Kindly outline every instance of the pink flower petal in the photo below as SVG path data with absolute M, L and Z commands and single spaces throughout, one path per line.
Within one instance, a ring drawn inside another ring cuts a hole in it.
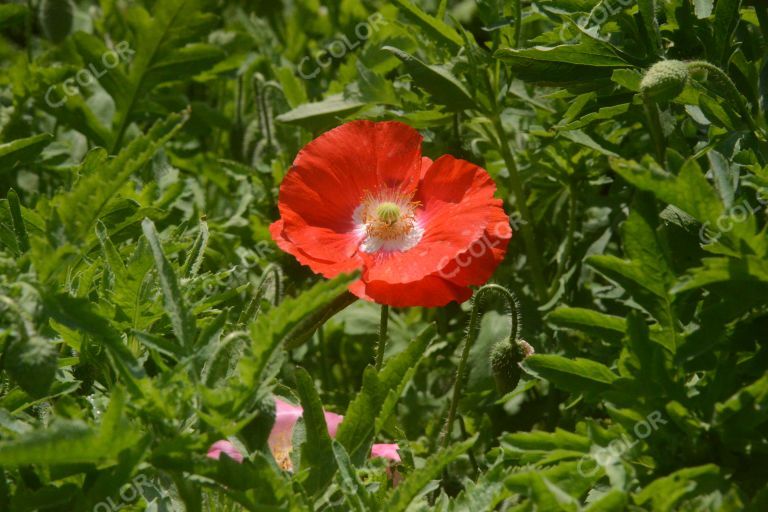
M 303 410 L 300 406 L 296 406 L 277 398 L 275 399 L 276 407 L 276 411 L 275 422 L 272 428 L 269 438 L 270 444 L 274 441 L 287 439 L 290 441 L 293 428 L 298 420 L 303 415 Z
M 211 445 L 207 453 L 207 457 L 218 460 L 222 452 L 240 464 L 243 462 L 244 457 L 236 447 L 230 442 L 226 440 L 219 440 Z
M 325 419 L 328 431 L 330 437 L 335 438 L 338 427 L 343 420 L 343 416 L 335 413 L 329 412 L 324 412 Z
M 398 444 L 374 444 L 371 449 L 371 458 L 382 457 L 397 462 L 401 461 L 398 451 Z

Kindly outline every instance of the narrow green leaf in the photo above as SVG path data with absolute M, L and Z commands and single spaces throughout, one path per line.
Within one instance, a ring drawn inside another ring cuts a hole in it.
M 124 278 L 127 270 L 122 258 L 109 237 L 106 226 L 99 220 L 96 224 L 96 233 L 103 251 L 105 259 L 109 267 L 111 272 L 120 278 Z
M 626 326 L 626 322 L 623 318 L 584 308 L 560 307 L 548 315 L 547 320 L 559 326 L 584 330 L 589 329 L 596 329 L 621 333 L 625 332 Z
M 13 169 L 16 165 L 29 162 L 35 159 L 45 147 L 49 144 L 52 139 L 50 134 L 45 133 L 21 139 L 19 139 L 0 145 L 0 174 Z
M 695 13 L 697 18 L 702 19 L 708 18 L 711 14 L 713 10 L 714 6 L 714 0 L 694 0 Z
M 617 380 L 618 376 L 612 372 L 609 368 L 598 362 L 581 358 L 569 359 L 556 355 L 534 355 L 525 359 L 522 364 L 523 368 L 533 375 L 550 381 L 557 386 L 565 390 L 578 393 L 588 391 L 600 392 L 610 389 L 613 382 Z
M 181 271 L 182 277 L 190 278 L 196 275 L 202 263 L 204 256 L 204 252 L 208 244 L 209 232 L 207 222 L 202 218 L 199 224 L 199 230 L 198 234 L 190 248 Z
M 7 198 L 14 232 L 16 239 L 18 249 L 22 254 L 28 251 L 30 247 L 29 240 L 21 209 L 19 198 L 15 190 L 11 189 L 8 191 Z
M 283 123 L 298 125 L 311 130 L 318 130 L 326 128 L 332 125 L 337 124 L 340 119 L 352 114 L 364 106 L 366 103 L 350 98 L 346 98 L 340 94 L 336 94 L 330 96 L 319 102 L 308 103 L 304 103 L 293 109 L 276 117 L 276 120 Z
M 457 111 L 473 108 L 475 103 L 472 97 L 461 82 L 448 70 L 442 66 L 427 65 L 415 57 L 395 47 L 386 46 L 381 49 L 391 53 L 402 61 L 407 71 L 412 77 L 417 85 L 429 93 L 436 102 Z
M 583 38 L 579 44 L 568 44 L 551 47 L 536 47 L 523 49 L 503 48 L 495 52 L 495 57 L 508 64 L 517 78 L 526 81 L 541 83 L 566 83 L 588 81 L 592 82 L 601 78 L 609 79 L 614 69 L 630 67 L 630 63 L 625 60 L 614 47 L 605 42 L 589 38 Z
M 436 42 L 442 44 L 449 46 L 454 52 L 462 47 L 464 43 L 463 39 L 456 30 L 446 24 L 440 19 L 434 17 L 426 13 L 409 0 L 394 0 L 402 13 L 422 28 L 427 35 Z
M 165 310 L 171 322 L 172 328 L 182 347 L 190 348 L 194 344 L 196 333 L 196 325 L 195 318 L 187 307 L 179 285 L 178 279 L 170 263 L 166 258 L 154 224 L 150 219 L 145 219 L 142 223 L 142 230 L 150 246 L 157 270 L 164 299 Z
M 274 70 L 277 78 L 281 86 L 287 102 L 291 108 L 295 108 L 308 101 L 308 100 L 305 88 L 303 84 L 290 68 L 286 67 L 279 67 Z
M 713 29 L 714 45 L 712 49 L 711 60 L 723 66 L 726 64 L 726 60 L 730 55 L 732 46 L 731 39 L 740 19 L 739 12 L 741 4 L 741 0 L 718 0 L 715 4 Z
M 204 366 L 202 375 L 203 381 L 207 387 L 215 387 L 217 383 L 226 378 L 234 372 L 241 353 L 248 342 L 247 332 L 237 331 L 226 336 L 217 346 Z M 221 318 L 226 319 L 226 315 L 221 315 Z
M 738 188 L 739 176 L 739 166 L 736 164 L 727 160 L 721 153 L 713 149 L 708 152 L 707 155 L 714 179 L 714 184 L 726 209 L 732 208 L 734 200 L 736 188 Z
M 656 18 L 656 0 L 638 0 L 638 8 L 642 22 L 642 26 L 645 33 L 645 42 L 649 55 L 654 56 L 660 55 L 661 49 L 661 39 L 658 22 Z

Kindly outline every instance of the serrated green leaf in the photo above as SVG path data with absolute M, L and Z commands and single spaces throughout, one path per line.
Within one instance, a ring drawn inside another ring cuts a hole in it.
M 158 85 L 166 81 L 188 78 L 209 67 L 225 55 L 217 48 L 200 43 L 196 40 L 210 30 L 216 17 L 204 11 L 211 6 L 207 0 L 169 0 L 154 4 L 151 14 L 138 5 L 132 5 L 125 14 L 128 23 L 133 30 L 134 36 L 129 48 L 131 56 L 130 68 L 124 92 L 115 97 L 116 111 L 114 124 L 116 134 L 112 147 L 113 151 L 121 146 L 123 137 L 135 113 L 137 105 Z
M 720 468 L 712 463 L 706 465 L 681 469 L 667 476 L 656 479 L 635 496 L 635 502 L 640 505 L 648 504 L 652 506 L 654 510 L 671 511 L 686 498 L 698 494 L 705 495 L 712 486 L 721 482 Z
M 181 275 L 186 278 L 193 277 L 198 273 L 204 257 L 204 252 L 208 243 L 209 234 L 208 225 L 205 220 L 201 220 L 199 224 L 199 230 L 198 234 L 189 250 L 181 270 Z
M 315 389 L 312 377 L 302 368 L 298 368 L 296 372 L 297 389 L 303 409 L 302 417 L 305 425 L 306 439 L 301 448 L 301 461 L 300 470 L 308 470 L 301 482 L 309 494 L 318 494 L 329 484 L 337 470 L 334 453 L 329 436 L 322 405 Z
M 363 387 L 350 403 L 345 414 L 345 419 L 340 426 L 336 438 L 345 448 L 354 460 L 360 460 L 367 456 L 368 450 L 373 438 L 382 427 L 391 414 L 404 387 L 412 376 L 418 363 L 435 334 L 434 326 L 429 326 L 416 336 L 409 344 L 406 350 L 388 360 L 379 373 L 369 366 L 363 371 Z
M 24 391 L 35 398 L 45 396 L 54 380 L 57 367 L 57 353 L 52 342 L 34 334 L 28 338 L 13 340 L 8 347 L 5 355 L 4 368 Z
M 80 420 L 56 419 L 47 428 L 28 432 L 13 439 L 0 442 L 0 464 L 6 467 L 16 467 L 31 464 L 49 466 L 65 464 L 94 463 L 114 461 L 116 457 L 122 450 L 131 446 L 138 440 L 139 436 L 125 421 L 123 414 L 123 399 L 121 394 L 116 391 L 99 429 L 96 429 Z
M 634 161 L 619 159 L 612 159 L 611 164 L 612 168 L 630 183 L 642 190 L 651 192 L 659 199 L 665 202 L 676 206 L 701 222 L 715 223 L 723 211 L 723 207 L 715 191 L 709 184 L 700 169 L 692 162 L 687 162 L 677 176 L 665 172 L 659 169 L 644 165 Z
M 414 499 L 419 495 L 423 488 L 441 473 L 443 469 L 471 449 L 477 439 L 477 435 L 464 441 L 453 444 L 435 453 L 426 460 L 424 466 L 412 473 L 392 491 L 385 507 L 386 511 L 399 512 L 405 511 Z
M 356 469 L 351 462 L 349 456 L 342 445 L 338 441 L 332 440 L 332 447 L 339 470 L 339 477 L 340 487 L 344 495 L 347 502 L 352 510 L 363 512 L 375 509 L 371 497 L 366 488 L 360 480 L 357 474 Z
M 16 240 L 17 247 L 20 253 L 25 253 L 30 249 L 29 240 L 21 209 L 19 198 L 15 190 L 11 189 L 8 192 L 7 197 L 9 209 L 11 216 L 11 221 Z
M 285 299 L 279 306 L 270 309 L 268 313 L 259 315 L 249 326 L 252 349 L 252 356 L 241 361 L 240 368 L 240 375 L 247 378 L 255 385 L 275 351 L 283 344 L 295 343 L 297 339 L 302 342 L 308 339 L 318 327 L 334 314 L 353 302 L 357 299 L 347 292 L 347 286 L 357 277 L 345 275 L 341 275 L 333 279 L 319 282 L 298 296 Z
M 146 134 L 136 138 L 113 159 L 106 161 L 106 153 L 102 151 L 92 151 L 83 162 L 83 169 L 87 174 L 82 177 L 68 193 L 58 195 L 52 202 L 71 239 L 80 242 L 93 232 L 93 226 L 107 206 L 110 201 L 119 191 L 131 175 L 141 169 L 160 147 L 178 132 L 187 118 L 187 114 L 172 114 L 166 120 L 157 122 Z
M 182 347 L 189 349 L 194 345 L 196 334 L 196 324 L 194 316 L 187 306 L 180 287 L 178 278 L 170 263 L 165 256 L 157 231 L 151 220 L 145 219 L 142 223 L 142 229 L 152 251 L 164 300 L 165 310 L 170 320 L 174 332 Z
M 621 512 L 627 509 L 629 499 L 627 493 L 620 489 L 610 489 L 596 500 L 590 503 L 584 510 L 584 512 Z

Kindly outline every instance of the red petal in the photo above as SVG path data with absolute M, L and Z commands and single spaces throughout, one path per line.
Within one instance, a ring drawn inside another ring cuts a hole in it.
M 433 164 L 433 160 L 428 157 L 423 156 L 421 160 L 421 163 L 420 180 L 424 180 L 423 179 L 426 174 L 428 170 L 432 165 Z
M 442 307 L 452 301 L 460 303 L 469 299 L 472 294 L 471 288 L 461 287 L 435 275 L 429 275 L 418 281 L 401 284 L 378 281 L 367 282 L 357 281 L 349 287 L 350 292 L 363 299 L 396 307 Z
M 504 258 L 509 241 L 512 236 L 512 230 L 509 223 L 509 219 L 501 206 L 501 201 L 496 199 L 496 205 L 493 209 L 491 220 L 481 238 L 473 242 L 467 250 L 460 254 L 445 267 L 438 271 L 438 275 L 460 286 L 482 285 L 487 281 Z
M 394 284 L 412 283 L 437 272 L 469 248 L 472 243 L 481 238 L 498 207 L 498 200 L 493 199 L 495 185 L 485 170 L 469 162 L 446 155 L 438 159 L 429 169 L 415 197 L 424 206 L 417 213 L 417 218 L 424 230 L 423 236 L 417 245 L 405 252 L 396 251 L 367 254 L 359 253 L 364 263 L 363 280 L 367 282 L 382 281 Z
M 291 241 L 284 236 L 282 219 L 271 224 L 269 229 L 272 237 L 280 249 L 292 255 L 302 264 L 309 267 L 314 272 L 322 275 L 328 278 L 332 278 L 341 273 L 348 273 L 360 268 L 362 262 L 357 255 L 338 261 L 330 261 L 313 258 L 299 248 Z
M 337 263 L 354 257 L 361 237 L 355 230 L 352 215 L 366 192 L 374 192 L 382 188 L 397 188 L 409 194 L 416 188 L 421 167 L 421 136 L 409 126 L 396 122 L 354 121 L 329 131 L 307 144 L 299 153 L 281 185 L 278 204 L 283 225 L 281 237 L 289 241 L 310 260 Z

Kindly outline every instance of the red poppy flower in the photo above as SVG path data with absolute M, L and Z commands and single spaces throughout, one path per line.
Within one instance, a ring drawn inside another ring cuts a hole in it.
M 361 298 L 393 306 L 442 306 L 451 301 L 463 302 L 471 296 L 470 286 L 484 284 L 504 257 L 512 232 L 500 199 L 494 199 L 495 184 L 487 172 L 477 165 L 446 155 L 434 161 L 421 155 L 422 138 L 413 128 L 398 122 L 354 121 L 330 130 L 309 143 L 300 151 L 280 187 L 278 206 L 281 218 L 270 226 L 271 235 L 279 247 L 316 272 L 330 278 L 340 273 L 361 270 L 361 278 L 350 286 L 350 291 Z

